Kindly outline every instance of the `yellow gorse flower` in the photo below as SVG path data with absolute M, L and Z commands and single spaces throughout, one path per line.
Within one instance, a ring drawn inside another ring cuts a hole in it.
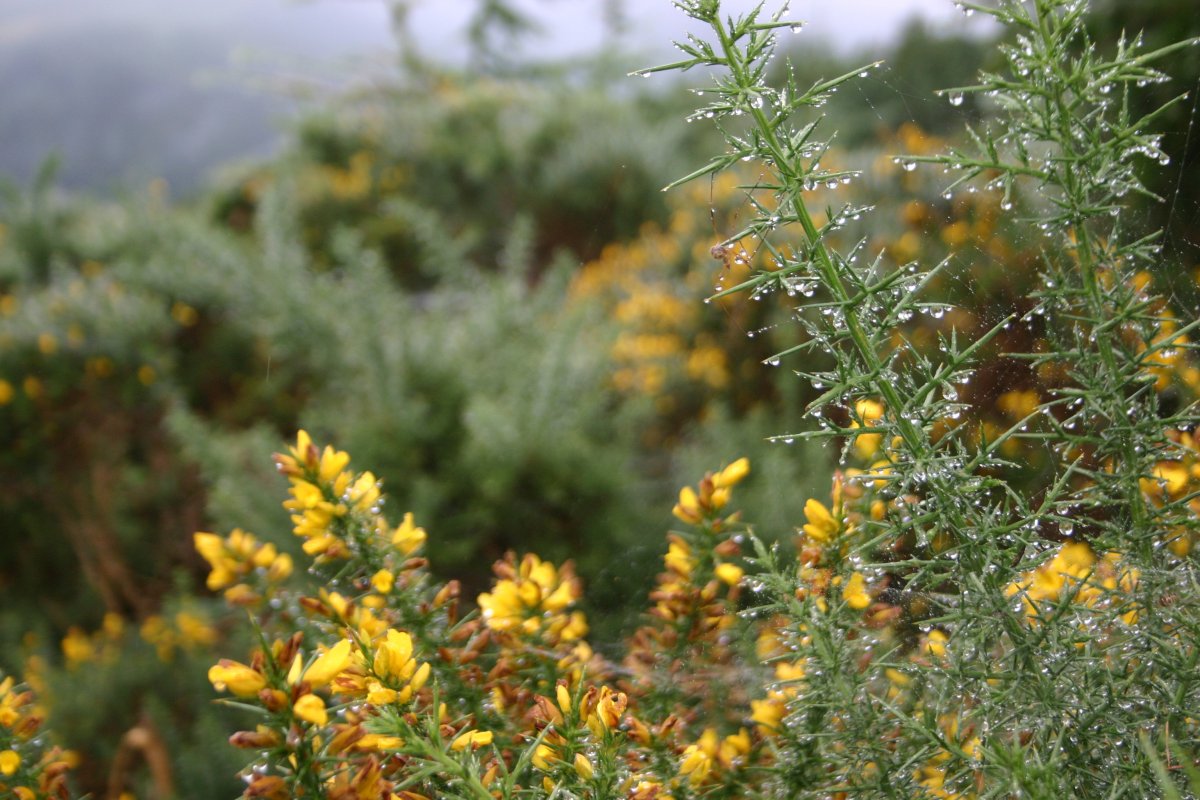
M 850 422 L 850 429 L 856 429 L 863 427 L 870 428 L 883 417 L 884 409 L 883 404 L 876 400 L 859 400 L 855 405 L 854 414 L 856 418 Z M 882 433 L 859 433 L 853 440 L 854 449 L 859 458 L 868 462 L 878 454 L 882 440 Z
M 283 504 L 291 513 L 294 534 L 303 539 L 303 551 L 319 560 L 350 559 L 353 547 L 361 547 L 364 541 L 373 542 L 382 549 L 390 545 L 397 559 L 412 556 L 426 541 L 426 532 L 415 524 L 411 513 L 406 514 L 400 525 L 392 528 L 381 514 L 381 488 L 377 477 L 370 471 L 355 474 L 349 470 L 350 455 L 327 445 L 320 451 L 306 431 L 300 430 L 295 444 L 284 454 L 275 454 L 276 467 L 289 479 L 289 497 Z M 397 563 L 388 554 L 384 568 L 376 570 L 372 583 L 379 595 L 390 594 L 403 571 L 414 568 L 415 560 Z M 378 597 L 362 602 L 377 609 L 385 601 Z
M 351 640 L 343 639 L 316 659 L 303 673 L 302 680 L 307 683 L 313 688 L 320 688 L 327 685 L 350 664 Z
M 228 691 L 239 697 L 253 697 L 266 686 L 266 678 L 263 673 L 251 667 L 229 659 L 222 659 L 208 670 L 208 679 L 218 691 Z
M 843 486 L 842 477 L 840 473 L 834 475 L 831 493 L 831 507 L 827 507 L 815 498 L 809 498 L 806 502 L 804 511 L 807 521 L 802 527 L 809 540 L 821 545 L 826 545 L 849 533 L 849 527 L 846 523 L 843 501 Z
M 806 502 L 804 510 L 808 522 L 802 528 L 811 540 L 826 544 L 836 538 L 841 528 L 841 524 L 822 503 L 813 498 L 809 498 Z
M 328 715 L 324 701 L 316 695 L 308 693 L 301 696 L 294 702 L 292 710 L 295 717 L 302 720 L 318 726 L 325 726 L 328 722 Z
M 690 525 L 699 525 L 706 520 L 712 520 L 728 503 L 732 487 L 744 479 L 750 470 L 750 461 L 743 456 L 716 473 L 709 473 L 700 482 L 696 488 L 685 486 L 680 490 L 678 500 L 672 511 L 676 518 Z
M 419 661 L 414 654 L 414 644 L 410 633 L 389 628 L 379 637 L 373 648 L 367 643 L 354 655 L 354 665 L 340 671 L 333 684 L 338 693 L 365 698 L 372 705 L 406 704 L 426 685 L 431 673 L 431 664 Z
M 492 744 L 494 735 L 492 731 L 467 730 L 459 734 L 451 743 L 451 750 L 455 751 L 459 751 L 470 748 L 474 749 Z
M 491 592 L 481 594 L 478 599 L 485 623 L 491 630 L 503 633 L 530 636 L 540 634 L 556 641 L 573 641 L 585 635 L 588 627 L 581 612 L 566 613 L 581 596 L 580 585 L 569 562 L 558 568 L 532 554 L 526 554 L 517 565 L 510 554 L 509 560 L 498 562 L 495 569 L 499 578 Z
M 858 572 L 854 572 L 842 587 L 842 597 L 852 609 L 859 610 L 867 609 L 871 602 L 871 597 L 866 588 L 864 576 Z
M 293 563 L 290 555 L 278 552 L 273 544 L 260 542 L 251 534 L 240 529 L 235 529 L 226 537 L 207 532 L 198 532 L 193 535 L 194 548 L 210 564 L 211 570 L 206 582 L 209 589 L 215 591 L 230 587 L 257 572 L 261 573 L 269 583 L 278 583 L 289 577 L 293 570 Z M 227 592 L 227 597 L 243 596 L 250 589 Z
M 1122 567 L 1120 556 L 1114 552 L 1098 558 L 1089 545 L 1082 542 L 1069 542 L 1062 545 L 1048 561 L 1006 586 L 1006 595 L 1019 596 L 1024 604 L 1029 621 L 1036 622 L 1047 605 L 1057 603 L 1069 591 L 1075 603 L 1082 607 L 1092 607 L 1102 604 L 1119 604 L 1122 595 L 1131 592 L 1138 582 L 1138 571 Z M 1127 624 L 1132 624 L 1137 618 L 1136 608 L 1128 608 L 1120 617 Z
M 406 513 L 402 522 L 391 535 L 392 544 L 401 554 L 406 556 L 410 555 L 420 548 L 426 541 L 427 535 L 425 530 L 415 525 L 412 512 Z

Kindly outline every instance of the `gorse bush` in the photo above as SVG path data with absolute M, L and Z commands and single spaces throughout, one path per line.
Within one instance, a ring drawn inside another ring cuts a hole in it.
M 812 792 L 1065 796 L 1147 796 L 1163 776 L 1132 741 L 1146 735 L 1163 754 L 1176 742 L 1190 748 L 1196 625 L 1189 612 L 1195 577 L 1188 556 L 1197 525 L 1190 471 L 1195 405 L 1164 409 L 1158 395 L 1187 357 L 1189 331 L 1149 289 L 1144 270 L 1159 254 L 1153 233 L 1127 231 L 1121 198 L 1141 190 L 1135 159 L 1163 159 L 1157 138 L 1144 130 L 1155 115 L 1132 119 L 1125 98 L 1139 86 L 1166 79 L 1151 65 L 1193 41 L 1146 53 L 1123 40 L 1109 59 L 1100 55 L 1083 28 L 1084 3 L 1040 1 L 963 8 L 989 14 L 1015 31 L 1006 71 L 947 93 L 953 105 L 968 91 L 982 95 L 1002 111 L 988 128 L 971 132 L 975 150 L 897 159 L 906 172 L 922 162 L 941 163 L 959 174 L 947 191 L 981 188 L 1001 193 L 1003 209 L 1028 185 L 1037 192 L 1035 229 L 1043 236 L 1032 308 L 967 342 L 949 327 L 932 353 L 895 334 L 899 324 L 920 313 L 943 318 L 951 308 L 924 300 L 920 290 L 949 265 L 888 269 L 883 259 L 831 248 L 828 235 L 867 211 L 848 205 L 817 224 L 804 198 L 814 185 L 853 177 L 821 165 L 827 146 L 816 125 L 793 122 L 793 112 L 816 104 L 854 74 L 813 86 L 773 89 L 761 80 L 781 19 L 721 20 L 717 2 L 680 3 L 690 15 L 712 25 L 716 40 L 681 45 L 690 58 L 671 67 L 708 65 L 722 71 L 700 116 L 719 120 L 730 148 L 699 175 L 745 160 L 759 161 L 770 198 L 731 246 L 748 236 L 773 259 L 770 268 L 721 293 L 785 291 L 817 296 L 796 311 L 807 337 L 796 349 L 828 357 L 830 368 L 800 373 L 825 391 L 810 407 L 820 426 L 810 435 L 844 440 L 844 474 L 836 479 L 831 510 L 812 501 L 797 568 L 788 566 L 779 552 L 760 547 L 762 613 L 780 614 L 806 679 L 790 703 L 780 737 L 788 796 Z M 1020 354 L 1046 382 L 1016 423 L 992 437 L 964 437 L 962 389 L 988 344 L 1022 323 L 1042 328 L 1046 348 Z M 1010 438 L 1037 443 L 1046 453 L 1039 481 L 1014 484 L 1001 448 Z M 843 614 L 830 609 L 828 586 L 842 583 Z M 865 624 L 844 610 L 865 611 Z
M 437 263 L 436 233 L 473 182 L 430 173 L 429 182 L 449 193 L 427 217 L 389 195 L 419 167 L 388 151 L 378 130 L 309 132 L 316 158 L 292 175 L 246 184 L 220 214 L 237 232 L 216 234 L 177 222 L 146 254 L 97 269 L 94 230 L 63 242 L 48 232 L 66 223 L 34 202 L 11 217 L 26 259 L 6 263 L 5 356 L 30 379 L 0 384 L 0 406 L 43 427 L 11 427 L 13 474 L 54 440 L 52 406 L 69 397 L 96 416 L 117 415 L 109 394 L 72 389 L 71 373 L 142 399 L 157 447 L 135 440 L 147 471 L 163 464 L 204 477 L 214 526 L 193 536 L 207 587 L 235 609 L 223 623 L 204 605 L 179 599 L 131 631 L 113 615 L 65 636 L 61 671 L 29 658 L 27 684 L 0 682 L 0 789 L 24 798 L 66 797 L 69 755 L 47 748 L 33 691 L 46 691 L 59 710 L 81 707 L 92 679 L 136 697 L 155 670 L 124 669 L 123 652 L 176 664 L 180 682 L 205 669 L 221 706 L 185 731 L 172 728 L 191 708 L 124 707 L 115 760 L 136 740 L 151 774 L 143 791 L 177 792 L 156 768 L 165 742 L 194 753 L 227 720 L 230 747 L 209 741 L 217 762 L 241 761 L 246 798 L 511 798 L 1177 797 L 1196 791 L 1200 492 L 1194 310 L 1156 292 L 1188 271 L 1165 261 L 1157 233 L 1128 210 L 1167 158 L 1154 127 L 1180 100 L 1138 114 L 1136 101 L 1195 40 L 1146 50 L 1135 37 L 1104 48 L 1090 39 L 1081 0 L 958 4 L 1005 25 L 1004 63 L 943 95 L 950 107 L 972 105 L 972 126 L 961 143 L 902 128 L 895 154 L 838 151 L 820 111 L 832 93 L 874 73 L 874 64 L 807 86 L 790 73 L 777 86 L 772 55 L 793 26 L 784 13 L 726 17 L 717 0 L 675 3 L 711 32 L 679 44 L 684 59 L 644 73 L 703 68 L 711 79 L 692 122 L 714 122 L 726 149 L 679 183 L 694 182 L 665 216 L 576 271 L 530 270 L 530 252 L 555 243 L 516 223 L 497 241 L 451 236 L 462 270 Z M 625 476 L 639 460 L 656 465 L 698 429 L 696 440 L 738 444 L 719 468 L 680 490 L 648 609 L 635 629 L 584 611 L 596 595 L 630 594 L 644 491 Z M 376 472 L 351 469 L 350 455 L 303 432 L 274 462 L 288 483 L 285 526 L 266 476 L 247 483 L 233 467 L 281 429 L 331 430 Z M 808 442 L 838 458 L 828 497 L 800 493 L 787 466 Z M 98 296 L 147 329 L 110 353 L 89 350 Z M 295 401 L 284 404 L 252 379 L 279 341 L 305 356 L 280 359 Z M 441 126 L 504 113 L 481 99 L 451 103 Z M 475 177 L 537 173 L 537 160 L 509 162 L 500 148 Z M 791 507 L 794 542 L 779 541 L 742 519 L 763 520 Z M 747 459 L 737 437 L 768 425 L 775 451 Z M 587 342 L 595 305 L 625 327 Z M 118 533 L 147 513 L 136 505 L 101 518 Z M 265 256 L 247 271 L 244 231 L 250 223 Z M 389 207 L 394 230 L 348 224 Z M 184 282 L 169 273 L 192 258 L 211 265 Z M 395 284 L 436 280 L 437 290 L 412 296 Z M 517 346 L 473 362 L 480 346 L 504 340 Z M 219 353 L 235 357 L 212 375 L 197 361 Z M 467 265 L 499 247 L 501 270 Z M 500 193 L 486 218 L 514 220 Z M 388 335 L 397 318 L 426 337 Z M 252 307 L 232 328 L 215 317 Z M 773 478 L 780 500 L 753 486 Z M 576 544 L 604 542 L 570 562 Z M 25 498 L 5 513 L 36 514 Z M 875 197 L 905 194 L 874 213 Z M 167 459 L 178 441 L 189 459 Z
M 470 77 L 427 66 L 370 90 L 361 90 L 331 103 L 332 108 L 303 120 L 296 145 L 274 164 L 260 165 L 216 193 L 211 210 L 217 221 L 238 231 L 252 228 L 266 188 L 285 180 L 293 194 L 299 226 L 297 236 L 320 269 L 338 268 L 334 242 L 345 229 L 357 231 L 365 245 L 377 250 L 401 285 L 427 292 L 467 261 L 483 268 L 494 268 L 513 228 L 528 227 L 535 268 L 548 266 L 556 253 L 569 252 L 580 258 L 593 258 L 605 244 L 630 238 L 645 221 L 663 217 L 663 197 L 655 190 L 681 164 L 698 133 L 662 131 L 655 105 L 610 97 L 603 75 Z

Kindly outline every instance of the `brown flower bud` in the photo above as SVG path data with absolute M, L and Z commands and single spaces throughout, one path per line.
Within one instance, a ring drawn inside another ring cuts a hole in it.
M 282 740 L 276 731 L 260 726 L 256 731 L 238 731 L 229 737 L 230 744 L 236 747 L 247 749 L 266 749 L 279 744 Z

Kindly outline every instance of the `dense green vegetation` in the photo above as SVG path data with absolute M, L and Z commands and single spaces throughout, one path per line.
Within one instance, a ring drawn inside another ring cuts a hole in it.
M 213 706 L 204 673 L 216 658 L 250 646 L 204 585 L 211 566 L 193 552 L 193 532 L 244 529 L 300 559 L 300 546 L 278 504 L 286 484 L 267 457 L 302 428 L 348 452 L 382 481 L 391 526 L 409 512 L 432 532 L 424 550 L 438 579 L 460 578 L 466 599 L 488 588 L 491 565 L 510 549 L 577 564 L 598 652 L 632 630 L 653 582 L 677 489 L 711 466 L 747 455 L 755 468 L 737 492 L 763 541 L 788 541 L 844 454 L 841 442 L 781 444 L 766 438 L 802 428 L 806 409 L 825 389 L 768 364 L 798 336 L 789 294 L 700 303 L 765 266 L 765 253 L 738 250 L 760 195 L 737 187 L 766 181 L 756 164 L 669 195 L 659 189 L 708 161 L 721 139 L 705 126 L 679 124 L 693 100 L 667 85 L 625 80 L 617 55 L 584 64 L 526 66 L 504 63 L 481 48 L 477 72 L 410 60 L 385 83 L 351 91 L 302 116 L 279 156 L 226 170 L 186 202 L 169 202 L 158 183 L 114 200 L 61 192 L 104 163 L 48 165 L 28 185 L 7 185 L 0 206 L 0 486 L 0 671 L 26 673 L 46 694 L 49 719 L 62 743 L 82 755 L 77 787 L 100 795 L 115 777 L 139 797 L 218 798 L 238 793 L 239 754 L 218 744 L 234 726 L 230 710 Z M 824 108 L 841 132 L 827 158 L 839 168 L 867 170 L 846 197 L 877 207 L 870 229 L 847 230 L 886 250 L 887 268 L 950 257 L 953 268 L 929 282 L 932 300 L 954 304 L 957 330 L 980 334 L 1009 312 L 1026 313 L 1041 264 L 1037 244 L 984 193 L 943 197 L 946 178 L 893 165 L 892 154 L 927 156 L 963 141 L 962 127 L 994 118 L 985 96 L 954 105 L 932 94 L 997 66 L 993 47 L 914 26 L 866 79 L 834 96 Z M 1166 256 L 1145 271 L 1184 325 L 1195 317 L 1199 194 L 1185 172 L 1198 156 L 1196 105 L 1189 100 L 1157 120 L 1171 165 L 1148 173 L 1147 187 L 1167 200 L 1134 206 L 1134 227 L 1168 229 Z M 1006 355 L 1038 352 L 1049 334 L 1033 324 L 1003 336 L 962 393 L 976 440 L 986 442 L 1040 402 L 1055 365 Z M 1093 25 L 1107 48 L 1123 30 L 1146 29 L 1149 48 L 1197 33 L 1188 2 L 1097 5 Z M 1044 447 L 1014 440 L 995 470 L 1017 487 L 1038 487 L 1055 473 Z M 1158 412 L 1168 417 L 1194 400 L 1200 375 L 1182 354 L 1156 372 Z M 1146 113 L 1200 78 L 1200 57 L 1194 47 L 1168 65 L 1175 82 L 1149 87 L 1135 113 Z M 856 68 L 858 60 L 819 53 L 795 58 L 797 86 Z M 898 331 L 920 353 L 936 352 L 941 316 L 921 315 Z M 0 57 L 0 94 L 16 98 L 15 76 L 40 69 L 27 52 Z M 40 131 L 52 117 L 0 118 L 0 132 Z M 154 745 L 122 760 L 123 735 L 144 731 Z M 178 183 L 195 168 L 184 160 L 148 167 Z M 190 95 L 172 93 L 154 115 L 195 108 Z M 818 354 L 803 373 L 837 368 Z M 230 148 L 258 133 L 228 129 Z M 837 426 L 867 424 L 843 408 Z M 229 95 L 231 118 L 247 100 Z M 131 88 L 116 68 L 104 78 Z M 68 50 L 86 54 L 86 37 Z

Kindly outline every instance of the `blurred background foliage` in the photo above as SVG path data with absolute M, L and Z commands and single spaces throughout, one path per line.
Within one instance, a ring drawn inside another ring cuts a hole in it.
M 770 359 L 797 341 L 786 298 L 702 304 L 700 299 L 768 264 L 759 252 L 713 246 L 737 232 L 754 173 L 662 194 L 660 187 L 697 167 L 714 145 L 700 126 L 683 125 L 682 93 L 624 81 L 619 55 L 559 66 L 507 63 L 495 42 L 520 34 L 522 21 L 490 1 L 479 6 L 476 69 L 462 72 L 411 57 L 388 80 L 354 88 L 301 116 L 280 156 L 224 171 L 187 202 L 170 203 L 162 180 L 116 201 L 63 193 L 51 162 L 26 186 L 5 185 L 0 212 L 0 670 L 24 670 L 44 692 L 54 729 L 83 758 L 79 787 L 98 796 L 225 798 L 237 793 L 233 750 L 216 744 L 227 727 L 202 675 L 226 629 L 202 584 L 206 570 L 192 550 L 193 531 L 245 528 L 287 550 L 296 548 L 269 455 L 303 427 L 344 449 L 384 481 L 394 522 L 408 510 L 427 528 L 434 571 L 482 591 L 492 562 L 510 548 L 575 561 L 587 585 L 594 639 L 600 648 L 631 629 L 657 567 L 675 490 L 718 462 L 749 455 L 754 470 L 740 495 L 766 537 L 786 538 L 837 462 L 837 452 L 765 441 L 797 428 L 814 391 Z M 936 99 L 934 90 L 966 83 L 993 56 L 989 43 L 940 35 L 918 24 L 904 31 L 881 69 L 838 96 L 827 109 L 842 146 L 827 158 L 866 174 L 850 189 L 824 190 L 832 210 L 844 202 L 877 204 L 868 243 L 896 262 L 955 260 L 934 293 L 963 305 L 957 317 L 913 319 L 908 335 L 932 348 L 940 331 L 983 329 L 1013 309 L 1037 271 L 1037 240 L 998 212 L 999 196 L 943 195 L 939 176 L 896 167 L 893 154 L 930 152 L 990 110 Z M 1175 167 L 1157 173 L 1166 202 L 1146 207 L 1170 229 L 1170 267 L 1151 277 L 1177 298 L 1179 313 L 1195 315 L 1198 189 L 1181 176 L 1197 156 L 1196 103 L 1185 101 L 1165 124 Z M 1024 413 L 1053 379 L 1002 357 L 1006 350 L 1032 351 L 1039 331 L 1026 326 L 1001 339 L 967 393 L 979 437 Z M 1154 43 L 1197 33 L 1191 0 L 1099 4 L 1096 20 L 1106 39 L 1142 28 Z M 817 49 L 791 59 L 800 84 L 852 68 L 857 60 Z M 1200 375 L 1182 363 L 1164 367 L 1162 392 L 1196 392 Z M 1200 63 L 1190 50 L 1161 93 L 1197 87 Z M 1037 473 L 1037 453 L 1018 460 Z

